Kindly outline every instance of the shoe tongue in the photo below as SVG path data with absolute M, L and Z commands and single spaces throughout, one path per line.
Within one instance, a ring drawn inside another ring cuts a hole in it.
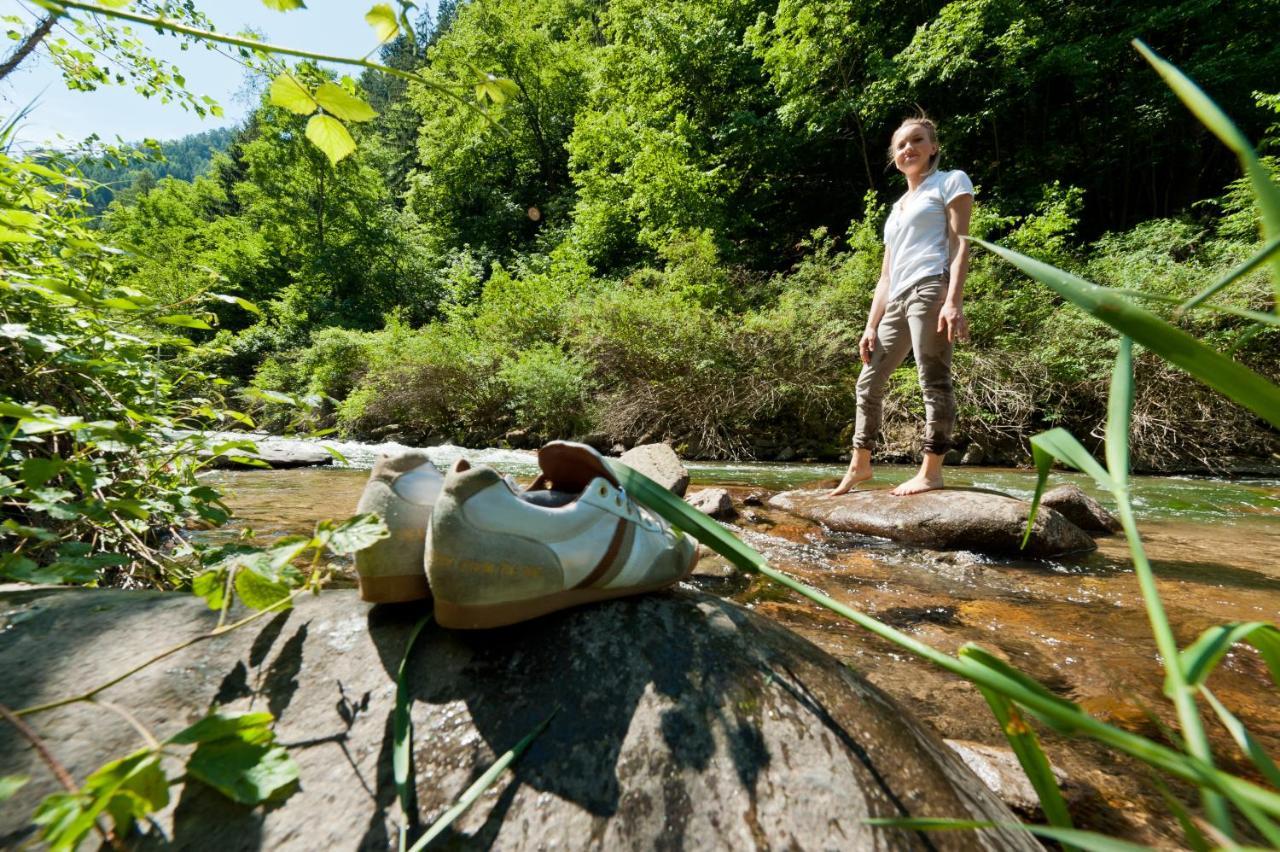
M 538 459 L 542 472 L 539 481 L 549 480 L 556 490 L 574 492 L 582 490 L 595 478 L 602 477 L 615 486 L 619 484 L 599 453 L 584 444 L 562 441 L 555 441 L 545 445 L 538 451 Z

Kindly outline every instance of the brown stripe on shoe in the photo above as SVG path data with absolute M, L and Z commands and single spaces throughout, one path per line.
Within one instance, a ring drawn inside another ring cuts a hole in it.
M 600 561 L 587 575 L 584 579 L 572 588 L 579 589 L 593 585 L 607 572 L 615 561 L 617 556 L 630 529 L 630 523 L 624 519 L 619 519 L 608 548 Z
M 597 581 L 595 585 L 599 588 L 607 587 L 618 575 L 629 560 L 636 534 L 636 523 L 627 523 L 626 533 L 622 544 L 615 555 L 611 567 Z

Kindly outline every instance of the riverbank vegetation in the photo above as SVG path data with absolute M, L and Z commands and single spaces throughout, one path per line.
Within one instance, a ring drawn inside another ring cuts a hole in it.
M 1280 63 L 1276 45 L 1251 33 L 1221 30 L 1230 16 L 1189 3 L 1171 7 L 979 3 L 889 13 L 879 4 L 542 4 L 497 3 L 445 7 L 412 44 L 402 38 L 385 49 L 384 61 L 441 80 L 466 78 L 477 64 L 502 68 L 521 89 L 493 123 L 436 89 L 367 74 L 362 81 L 379 117 L 354 131 L 360 146 L 335 167 L 303 135 L 304 118 L 272 103 L 269 93 L 205 176 L 132 191 L 105 214 L 103 230 L 126 253 L 118 265 L 123 282 L 157 298 L 181 299 L 211 287 L 261 304 L 261 318 L 219 309 L 216 334 L 199 334 L 201 366 L 245 387 L 315 402 L 312 424 L 362 438 L 391 436 L 408 443 L 535 444 L 548 437 L 592 435 L 605 446 L 662 438 L 693 457 L 837 458 L 849 443 L 858 338 L 879 267 L 879 236 L 888 205 L 902 190 L 880 151 L 889 128 L 921 103 L 940 114 L 946 167 L 965 168 L 979 187 L 974 233 L 1058 264 L 1108 286 L 1179 299 L 1257 251 L 1259 230 L 1250 196 L 1232 181 L 1232 164 L 1141 67 L 1127 41 L 1137 31 L 1203 82 L 1251 134 L 1275 143 L 1280 107 L 1264 69 Z M 976 251 L 966 299 L 974 340 L 957 353 L 961 455 L 973 461 L 1027 463 L 1029 436 L 1051 425 L 1100 436 L 1113 346 L 1104 332 L 1007 267 Z M 1134 448 L 1139 469 L 1226 470 L 1273 456 L 1280 444 L 1263 422 L 1183 381 L 1140 353 Z M 1277 336 L 1224 313 L 1180 320 L 1254 368 L 1276 376 Z M 918 452 L 918 396 L 909 364 L 898 375 L 888 407 L 886 457 L 903 459 Z M 1266 309 L 1271 297 L 1260 273 L 1221 299 L 1239 309 Z M 281 429 L 291 416 L 257 408 L 266 423 Z

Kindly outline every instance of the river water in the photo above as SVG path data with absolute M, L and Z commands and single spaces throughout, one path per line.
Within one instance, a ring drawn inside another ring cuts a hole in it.
M 1159 739 L 1175 720 L 1161 691 L 1162 672 L 1123 537 L 1101 538 L 1096 553 L 1047 561 L 998 559 L 969 552 L 930 552 L 864 536 L 829 534 L 813 524 L 755 506 L 733 528 L 778 568 L 942 650 L 953 653 L 966 642 L 977 642 L 1112 724 Z M 1132 485 L 1139 524 L 1178 643 L 1185 646 L 1206 628 L 1225 621 L 1280 620 L 1280 480 L 1225 481 L 1201 478 L 1136 477 Z M 759 577 L 745 577 L 710 555 L 691 584 L 749 607 L 817 643 L 926 719 L 948 738 L 1003 744 L 1003 738 L 976 689 Z M 225 492 L 238 520 L 221 537 L 248 526 L 265 536 L 309 532 L 317 520 L 350 515 L 364 485 L 373 449 L 340 444 L 349 467 L 211 473 L 209 479 Z M 1078 825 L 1161 846 L 1180 846 L 1178 827 L 1143 768 L 1089 743 L 1042 732 L 1047 753 L 1069 778 L 1068 793 Z M 1280 694 L 1270 685 L 1260 657 L 1250 648 L 1236 648 L 1208 683 L 1274 755 L 1280 756 Z M 842 469 L 821 464 L 694 464 L 692 490 L 705 485 L 726 485 L 738 500 L 836 477 Z M 947 468 L 948 485 L 988 488 L 1027 498 L 1035 486 L 1029 471 L 985 468 Z M 537 472 L 532 454 L 493 450 L 467 453 L 521 479 Z M 1221 726 L 1205 717 L 1222 765 L 1254 778 Z M 911 476 L 912 468 L 884 465 L 869 487 L 883 487 Z M 1107 504 L 1108 500 L 1083 476 L 1054 473 L 1052 483 L 1074 482 Z M 431 450 L 433 461 L 445 466 L 464 451 L 447 446 Z M 1173 784 L 1174 793 L 1192 803 L 1194 792 Z M 348 565 L 338 584 L 351 585 Z

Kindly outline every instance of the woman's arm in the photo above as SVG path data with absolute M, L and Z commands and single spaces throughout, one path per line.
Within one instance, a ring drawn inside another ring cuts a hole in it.
M 870 364 L 871 353 L 875 348 L 877 341 L 876 330 L 885 312 L 890 279 L 890 249 L 886 246 L 883 260 L 881 274 L 875 292 L 869 313 L 867 325 L 859 342 L 859 353 L 863 364 Z
M 950 270 L 950 281 L 948 291 L 939 317 L 937 329 L 939 333 L 946 332 L 949 341 L 964 340 L 968 335 L 968 325 L 963 313 L 963 292 L 968 269 L 969 249 L 968 233 L 973 203 L 973 195 L 965 194 L 955 198 L 947 205 L 946 212 L 948 222 Z

